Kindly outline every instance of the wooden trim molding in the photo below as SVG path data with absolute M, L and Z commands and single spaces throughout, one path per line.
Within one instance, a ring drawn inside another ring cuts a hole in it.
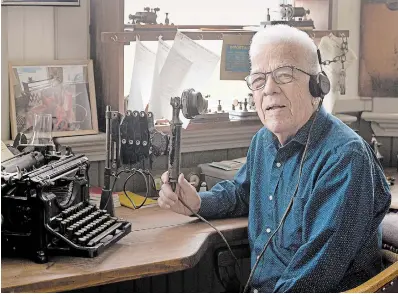
M 363 97 L 362 98 L 354 99 L 337 99 L 336 102 L 334 109 L 334 113 L 344 113 L 357 112 L 368 111 L 372 111 L 372 102 L 371 98 Z
M 218 127 L 211 124 L 205 124 L 192 130 L 182 130 L 182 137 L 181 152 L 184 153 L 200 151 L 227 149 L 234 148 L 249 147 L 252 138 L 257 131 L 261 128 L 261 124 L 238 124 L 231 123 Z M 96 135 L 79 136 L 58 138 L 54 139 L 55 142 L 63 146 L 70 146 L 75 154 L 84 154 L 88 157 L 90 161 L 101 161 L 105 160 L 105 142 L 106 136 L 104 132 Z M 169 130 L 168 127 L 161 127 L 160 130 L 168 134 Z
M 73 152 L 77 154 L 82 154 L 86 155 L 91 162 L 98 161 L 104 161 L 106 156 L 105 152 L 105 148 L 106 134 L 104 133 L 99 133 L 101 134 L 83 136 L 67 137 L 58 138 L 54 139 L 55 143 L 59 144 L 62 146 L 70 146 Z
M 341 120 L 343 122 L 348 125 L 350 125 L 352 123 L 357 121 L 357 117 L 351 115 L 343 114 L 335 114 L 335 116 Z
M 193 124 L 189 125 L 188 129 L 182 131 L 182 136 L 181 153 L 215 150 L 249 147 L 252 139 L 256 132 L 263 127 L 260 121 L 226 121 L 228 122 L 211 123 Z M 105 160 L 105 134 L 101 133 L 97 135 L 69 137 L 59 138 L 55 139 L 56 143 L 71 146 L 74 153 L 81 153 L 86 155 L 90 161 L 100 161 Z M 345 123 L 349 125 L 358 119 L 354 116 L 342 114 L 335 115 Z M 165 133 L 171 132 L 168 126 L 160 126 L 156 129 Z
M 373 131 L 376 136 L 398 137 L 398 113 L 389 113 L 369 112 L 363 112 L 361 117 L 366 121 L 371 122 L 371 126 Z
M 263 127 L 260 121 L 227 121 L 225 122 L 190 124 L 187 130 L 182 130 L 182 137 L 181 152 L 186 153 L 204 151 L 249 147 L 253 136 Z M 65 146 L 70 146 L 75 154 L 85 154 L 90 161 L 105 161 L 105 143 L 106 137 L 105 133 L 98 133 L 100 134 L 82 136 L 64 137 L 54 138 L 55 143 Z M 356 117 L 342 114 L 336 114 L 338 118 L 348 125 L 356 121 Z M 162 132 L 169 133 L 171 129 L 167 126 L 160 126 L 156 128 Z M 8 144 L 12 144 L 12 141 L 7 141 Z

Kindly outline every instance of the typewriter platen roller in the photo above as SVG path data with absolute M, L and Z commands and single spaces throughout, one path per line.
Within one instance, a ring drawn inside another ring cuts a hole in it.
M 50 145 L 32 146 L 18 146 L 23 152 L 12 158 L 2 162 L 1 181 L 2 203 L 1 209 L 2 215 L 2 256 L 26 255 L 40 263 L 48 262 L 48 255 L 56 254 L 94 257 L 129 233 L 132 225 L 128 222 L 110 215 L 89 203 L 89 189 L 88 176 L 89 162 L 87 157 L 83 155 L 74 155 L 69 148 L 63 155 L 55 150 L 55 146 Z

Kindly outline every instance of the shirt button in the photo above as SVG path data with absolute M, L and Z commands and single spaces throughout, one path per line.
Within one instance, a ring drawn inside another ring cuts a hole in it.
M 257 256 L 256 259 L 258 260 L 260 256 Z
M 273 197 L 271 194 L 269 197 L 270 202 L 271 200 L 272 202 Z
M 254 293 L 258 293 L 258 290 L 256 289 L 253 290 Z
M 279 162 L 277 163 L 276 164 L 276 165 L 278 168 L 281 167 L 281 163 Z
M 270 233 L 271 231 L 270 227 L 269 229 L 268 227 L 266 230 L 267 233 Z

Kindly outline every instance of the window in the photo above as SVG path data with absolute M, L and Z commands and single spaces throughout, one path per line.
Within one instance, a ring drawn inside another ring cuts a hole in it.
M 281 1 L 277 0 L 252 0 L 233 2 L 226 0 L 212 0 L 192 1 L 188 2 L 180 0 L 170 0 L 166 2 L 163 0 L 125 0 L 125 23 L 129 23 L 128 14 L 134 14 L 139 11 L 143 11 L 144 7 L 159 8 L 157 23 L 164 23 L 165 17 L 167 12 L 171 23 L 178 25 L 252 25 L 257 25 L 266 20 L 267 8 L 270 8 L 271 19 L 277 18 L 277 9 Z M 195 89 L 204 95 L 210 95 L 209 106 L 210 110 L 215 110 L 220 99 L 224 110 L 231 109 L 232 102 L 235 98 L 242 102 L 250 91 L 247 87 L 245 81 L 227 81 L 219 79 L 220 71 L 220 64 L 218 64 L 207 84 L 203 89 Z M 124 53 L 124 96 L 129 94 L 133 67 L 135 47 L 135 43 L 133 41 L 129 46 L 125 46 Z M 205 41 L 197 40 L 198 43 L 221 56 L 222 41 Z M 158 44 L 156 41 L 150 42 L 143 42 L 143 44 L 156 53 Z M 173 41 L 166 41 L 171 46 Z

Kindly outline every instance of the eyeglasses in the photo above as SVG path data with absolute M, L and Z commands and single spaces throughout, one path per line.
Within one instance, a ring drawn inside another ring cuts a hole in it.
M 271 75 L 276 84 L 286 84 L 292 82 L 293 78 L 294 78 L 293 73 L 294 69 L 295 69 L 310 76 L 312 75 L 296 67 L 292 66 L 284 66 L 276 69 L 272 71 L 264 73 L 253 73 L 247 76 L 245 80 L 249 89 L 254 91 L 259 90 L 265 87 L 266 82 L 267 78 L 267 75 L 271 74 Z

